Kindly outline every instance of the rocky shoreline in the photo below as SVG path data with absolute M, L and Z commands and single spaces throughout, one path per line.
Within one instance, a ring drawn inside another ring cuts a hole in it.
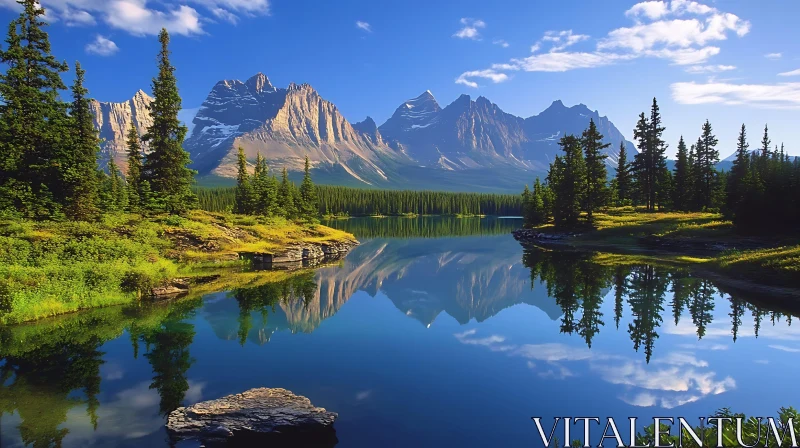
M 547 233 L 541 232 L 531 229 L 517 229 L 512 232 L 513 237 L 522 244 L 546 244 L 565 243 L 567 239 L 581 235 L 580 233 L 572 233 L 568 232 L 558 233 Z
M 291 245 L 280 251 L 272 253 L 258 252 L 243 252 L 238 255 L 240 259 L 251 261 L 255 266 L 262 267 L 266 266 L 285 267 L 297 266 L 310 267 L 320 264 L 338 260 L 344 257 L 350 250 L 359 245 L 358 241 L 352 240 L 342 241 Z
M 360 244 L 355 240 L 344 240 L 331 242 L 300 244 L 293 244 L 281 251 L 273 253 L 245 252 L 239 252 L 238 260 L 249 260 L 255 269 L 284 269 L 289 270 L 303 268 L 311 268 L 343 259 L 353 248 Z M 218 276 L 196 278 L 175 278 L 165 284 L 150 288 L 148 296 L 154 300 L 164 300 L 179 297 L 189 293 L 192 284 L 201 284 L 216 280 Z

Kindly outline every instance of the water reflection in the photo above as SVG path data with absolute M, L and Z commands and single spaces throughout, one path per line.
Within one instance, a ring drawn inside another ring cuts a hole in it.
M 698 353 L 727 349 L 743 337 L 765 335 L 772 339 L 766 348 L 784 353 L 800 352 L 791 342 L 800 338 L 788 329 L 796 312 L 738 291 L 699 273 L 670 266 L 620 259 L 609 261 L 590 253 L 521 249 L 512 238 L 502 235 L 490 237 L 473 235 L 434 238 L 362 238 L 362 244 L 337 266 L 296 273 L 285 281 L 235 289 L 200 299 L 93 310 L 27 325 L 0 328 L 0 404 L 1 446 L 86 446 L 90 440 L 102 446 L 140 445 L 142 436 L 163 447 L 163 417 L 177 407 L 242 389 L 240 383 L 227 385 L 227 376 L 200 378 L 220 353 L 203 351 L 205 345 L 223 344 L 229 361 L 266 353 L 277 356 L 277 333 L 287 333 L 280 342 L 299 352 L 314 340 L 291 335 L 313 333 L 331 319 L 353 328 L 368 320 L 387 322 L 386 314 L 349 314 L 353 296 L 384 303 L 404 324 L 388 329 L 361 329 L 358 338 L 337 340 L 362 357 L 381 352 L 380 345 L 368 346 L 359 337 L 405 342 L 414 329 L 434 335 L 437 327 L 459 327 L 446 333 L 449 343 L 517 363 L 538 381 L 563 382 L 579 388 L 591 376 L 618 388 L 616 397 L 631 406 L 676 407 L 734 389 L 738 384 L 731 371 L 715 371 Z M 316 356 L 329 371 L 366 368 L 381 373 L 349 393 L 362 408 L 387 393 L 381 378 L 396 389 L 390 378 L 401 365 L 336 366 L 343 355 L 324 360 L 328 353 L 317 347 L 304 354 L 295 371 L 292 362 L 277 364 L 299 378 L 320 371 L 305 367 Z M 505 309 L 531 320 L 513 329 L 492 324 L 492 318 Z M 428 355 L 428 363 L 441 356 L 437 350 L 413 345 L 408 351 Z M 608 334 L 622 337 L 622 352 L 609 342 Z M 678 345 L 661 340 L 670 336 L 687 337 Z M 430 389 L 454 387 L 450 381 L 433 384 Z M 518 388 L 531 381 L 507 379 Z M 471 352 L 460 359 L 485 359 Z M 335 339 L 335 332 L 317 332 Z

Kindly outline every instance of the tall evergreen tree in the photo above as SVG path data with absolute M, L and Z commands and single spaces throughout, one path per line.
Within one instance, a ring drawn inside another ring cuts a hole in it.
M 642 113 L 634 130 L 634 137 L 639 143 L 640 153 L 636 155 L 634 162 L 634 168 L 638 189 L 649 211 L 655 210 L 660 197 L 664 198 L 664 193 L 666 178 L 666 158 L 665 154 L 667 146 L 662 136 L 665 129 L 662 124 L 662 120 L 659 107 L 654 97 L 649 119 Z
M 252 194 L 252 189 L 250 180 L 250 176 L 247 169 L 247 162 L 244 150 L 242 147 L 238 147 L 238 157 L 237 155 L 238 165 L 237 184 L 235 192 L 235 201 L 233 209 L 233 213 L 244 214 L 250 214 L 252 211 L 252 205 L 253 201 Z
M 126 179 L 127 183 L 129 207 L 134 211 L 139 210 L 142 204 L 141 198 L 142 194 L 142 172 L 143 168 L 142 155 L 142 149 L 138 132 L 132 123 L 128 131 L 126 141 L 127 145 L 128 171 Z
M 673 204 L 676 210 L 685 211 L 690 209 L 691 193 L 690 168 L 689 153 L 683 137 L 681 135 L 678 145 L 677 160 L 676 160 L 673 179 L 674 183 L 674 193 Z
M 181 98 L 178 91 L 175 70 L 170 61 L 169 43 L 170 39 L 166 29 L 162 29 L 159 38 L 161 49 L 158 58 L 159 73 L 152 81 L 154 101 L 148 106 L 153 122 L 142 139 L 149 143 L 150 152 L 147 157 L 144 169 L 144 178 L 148 180 L 155 196 L 162 202 L 165 209 L 171 213 L 183 212 L 195 202 L 196 198 L 190 189 L 195 172 L 188 168 L 190 161 L 189 154 L 181 147 L 188 129 L 182 125 L 178 117 L 181 107 Z
M 572 135 L 566 135 L 558 142 L 565 154 L 557 157 L 551 165 L 548 177 L 548 183 L 552 186 L 555 197 L 553 214 L 556 226 L 572 227 L 578 224 L 579 219 L 584 200 L 584 196 L 586 189 L 586 166 L 581 147 L 580 139 Z
M 626 205 L 632 198 L 632 190 L 631 167 L 627 160 L 627 149 L 624 141 L 620 143 L 617 169 L 615 178 L 616 182 L 618 205 Z
M 698 177 L 698 185 L 700 189 L 696 192 L 699 197 L 699 204 L 701 207 L 710 208 L 714 206 L 713 198 L 717 174 L 714 166 L 719 162 L 719 151 L 715 148 L 719 141 L 714 135 L 710 123 L 707 119 L 702 128 L 702 133 L 697 145 L 695 155 L 695 161 L 697 169 L 696 174 Z
M 727 179 L 726 192 L 726 202 L 725 213 L 729 218 L 733 218 L 737 213 L 741 205 L 745 199 L 745 191 L 747 187 L 747 181 L 749 169 L 750 156 L 748 150 L 749 146 L 746 135 L 746 126 L 742 124 L 737 143 L 736 157 Z
M 540 225 L 546 223 L 549 217 L 549 213 L 546 207 L 546 196 L 548 193 L 548 188 L 540 182 L 538 176 L 535 181 L 531 197 L 530 210 L 532 222 L 536 225 Z
M 94 127 L 88 91 L 84 86 L 85 72 L 77 61 L 75 67 L 76 76 L 72 88 L 73 101 L 70 108 L 72 123 L 72 130 L 69 143 L 71 147 L 69 151 L 64 151 L 64 162 L 60 168 L 64 179 L 64 185 L 66 189 L 66 202 L 65 212 L 71 219 L 84 220 L 94 219 L 98 214 L 99 189 L 97 171 L 97 157 L 100 141 L 97 131 Z
M 521 195 L 522 207 L 523 227 L 533 227 L 535 224 L 532 215 L 532 194 L 527 184 L 526 184 Z
M 771 141 L 769 137 L 768 129 L 768 125 L 765 125 L 763 137 L 762 138 L 761 155 L 765 161 L 769 157 L 770 153 L 770 149 Z
M 69 124 L 66 104 L 59 100 L 59 91 L 66 89 L 60 74 L 68 70 L 67 63 L 57 61 L 52 54 L 48 35 L 43 29 L 47 24 L 42 19 L 45 13 L 37 0 L 19 0 L 22 10 L 19 17 L 10 23 L 6 40 L 7 48 L 0 51 L 0 63 L 6 67 L 5 73 L 0 73 L 0 209 L 14 210 L 31 217 L 46 217 L 58 214 L 60 207 L 53 199 L 63 203 L 66 190 L 63 186 L 60 157 L 67 155 L 65 141 Z
M 301 208 L 301 214 L 303 219 L 310 221 L 315 220 L 319 213 L 319 207 L 316 189 L 311 178 L 310 169 L 310 162 L 308 157 L 306 155 L 304 167 L 304 177 L 300 186 Z
M 277 183 L 273 176 L 269 175 L 269 170 L 265 158 L 259 153 L 257 156 L 256 166 L 252 181 L 253 207 L 253 212 L 265 216 L 275 216 L 278 207 L 277 194 Z
M 127 206 L 126 184 L 113 157 L 109 159 L 108 168 L 109 173 L 105 178 L 104 184 L 101 195 L 103 209 L 108 212 L 118 212 L 124 210 Z
M 288 219 L 292 219 L 296 218 L 297 214 L 294 191 L 296 189 L 293 183 L 289 181 L 287 169 L 284 166 L 282 173 L 282 178 L 278 192 L 278 198 L 279 212 Z
M 592 118 L 588 128 L 583 132 L 581 140 L 585 157 L 586 173 L 584 200 L 584 210 L 587 214 L 587 221 L 591 226 L 594 222 L 593 217 L 593 213 L 607 203 L 607 172 L 605 162 L 607 155 L 603 154 L 602 150 L 608 148 L 610 144 L 602 142 L 603 135 L 599 132 Z

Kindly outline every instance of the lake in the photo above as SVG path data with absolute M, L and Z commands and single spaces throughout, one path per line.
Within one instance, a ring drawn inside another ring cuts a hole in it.
M 263 284 L 169 303 L 136 305 L 92 310 L 26 325 L 0 328 L 0 447 L 115 447 L 168 446 L 163 416 L 179 406 L 260 387 L 282 387 L 309 398 L 316 405 L 340 413 L 335 427 L 340 447 L 514 447 L 543 446 L 531 417 L 586 416 L 629 418 L 709 416 L 723 406 L 748 415 L 775 416 L 779 407 L 799 404 L 795 370 L 800 352 L 800 331 L 788 313 L 770 305 L 769 297 L 754 297 L 731 290 L 691 270 L 639 264 L 611 267 L 593 262 L 585 254 L 563 251 L 524 250 L 509 234 L 522 223 L 519 219 L 475 218 L 357 218 L 327 224 L 354 232 L 361 242 L 340 264 L 301 274 L 279 284 Z

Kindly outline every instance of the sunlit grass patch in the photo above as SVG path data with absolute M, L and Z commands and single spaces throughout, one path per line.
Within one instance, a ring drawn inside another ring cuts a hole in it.
M 147 218 L 133 214 L 113 214 L 104 216 L 99 222 L 60 222 L 0 221 L 0 325 L 37 319 L 90 308 L 126 303 L 137 300 L 142 293 L 176 278 L 195 276 L 194 265 L 204 263 L 220 266 L 239 265 L 239 252 L 260 252 L 273 253 L 291 244 L 352 240 L 353 236 L 345 232 L 317 225 L 302 225 L 284 220 L 194 211 L 184 217 L 163 215 Z M 261 278 L 270 277 L 262 273 Z

